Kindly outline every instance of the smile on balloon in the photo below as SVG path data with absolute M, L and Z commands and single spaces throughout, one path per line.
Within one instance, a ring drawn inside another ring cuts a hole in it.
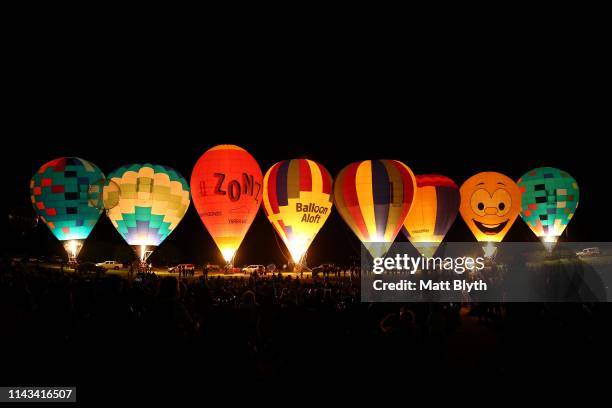
M 481 223 L 473 219 L 473 221 L 480 231 L 488 235 L 495 235 L 502 231 L 506 226 L 508 222 L 508 220 L 498 224 L 487 224 Z

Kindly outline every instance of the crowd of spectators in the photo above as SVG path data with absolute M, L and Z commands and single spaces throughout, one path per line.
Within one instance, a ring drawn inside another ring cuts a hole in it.
M 231 380 L 308 378 L 318 382 L 338 376 L 358 376 L 365 366 L 378 372 L 411 369 L 434 372 L 453 366 L 453 355 L 472 337 L 456 335 L 469 319 L 476 320 L 491 333 L 496 358 L 485 363 L 490 370 L 512 370 L 516 355 L 524 351 L 531 355 L 541 348 L 551 351 L 550 341 L 555 340 L 554 348 L 571 343 L 572 347 L 598 344 L 606 338 L 609 324 L 607 304 L 529 305 L 414 303 L 364 303 L 360 301 L 360 281 L 351 274 L 329 274 L 317 277 L 284 276 L 279 274 L 244 277 L 199 276 L 183 278 L 142 274 L 129 277 L 78 274 L 11 263 L 3 260 L 0 266 L 0 312 L 3 347 L 13 353 L 4 368 L 13 376 L 31 378 L 33 371 L 42 378 L 56 378 L 58 367 L 69 373 L 68 380 L 81 380 L 109 369 L 120 379 L 146 378 L 151 381 L 173 381 L 189 375 L 189 380 L 206 377 Z M 186 374 L 186 366 L 200 374 Z

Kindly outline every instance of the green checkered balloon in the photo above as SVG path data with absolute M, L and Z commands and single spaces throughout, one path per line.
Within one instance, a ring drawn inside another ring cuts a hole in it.
M 527 172 L 518 182 L 522 197 L 521 216 L 533 232 L 546 244 L 554 245 L 558 238 L 563 232 L 574 215 L 579 203 L 579 188 L 575 179 L 565 171 L 550 167 L 542 167 Z
M 60 241 L 75 240 L 83 240 L 87 238 L 100 216 L 102 209 L 96 203 L 100 201 L 102 191 L 101 186 L 105 178 L 100 169 L 88 161 L 75 157 L 61 157 L 45 164 L 35 173 L 30 182 L 30 193 L 33 206 L 39 217 Z

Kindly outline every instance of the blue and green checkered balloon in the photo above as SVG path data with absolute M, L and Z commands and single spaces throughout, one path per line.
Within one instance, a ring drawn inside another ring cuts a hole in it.
M 33 206 L 39 217 L 60 241 L 75 240 L 83 240 L 87 238 L 101 215 L 102 207 L 96 204 L 101 202 L 102 187 L 105 179 L 104 175 L 97 166 L 83 159 L 75 157 L 61 157 L 45 164 L 35 173 L 30 182 L 30 193 Z
M 518 182 L 522 197 L 521 217 L 535 234 L 539 237 L 550 251 L 574 215 L 579 203 L 579 188 L 575 179 L 565 171 L 550 167 L 542 167 L 527 172 Z

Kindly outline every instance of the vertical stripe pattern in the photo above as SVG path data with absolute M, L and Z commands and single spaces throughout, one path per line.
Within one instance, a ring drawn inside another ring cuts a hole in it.
M 340 214 L 346 223 L 362 242 L 393 243 L 412 205 L 416 188 L 416 181 L 414 175 L 408 166 L 398 161 L 392 160 L 379 160 L 373 161 L 369 160 L 350 164 L 340 171 L 334 183 L 334 202 Z
M 296 159 L 279 162 L 272 166 L 265 174 L 263 184 L 263 205 L 265 213 L 275 230 L 285 243 L 295 262 L 301 262 L 306 251 L 316 235 L 331 213 L 332 204 L 331 189 L 332 181 L 329 172 L 321 165 L 313 161 L 305 159 Z
M 440 244 L 456 219 L 460 204 L 460 195 L 458 187 L 451 179 L 445 176 L 433 174 L 434 175 L 416 175 L 417 190 L 412 209 L 404 222 L 403 231 L 407 238 L 419 249 L 419 243 Z M 431 245 L 432 251 L 429 255 L 433 255 L 438 245 Z

